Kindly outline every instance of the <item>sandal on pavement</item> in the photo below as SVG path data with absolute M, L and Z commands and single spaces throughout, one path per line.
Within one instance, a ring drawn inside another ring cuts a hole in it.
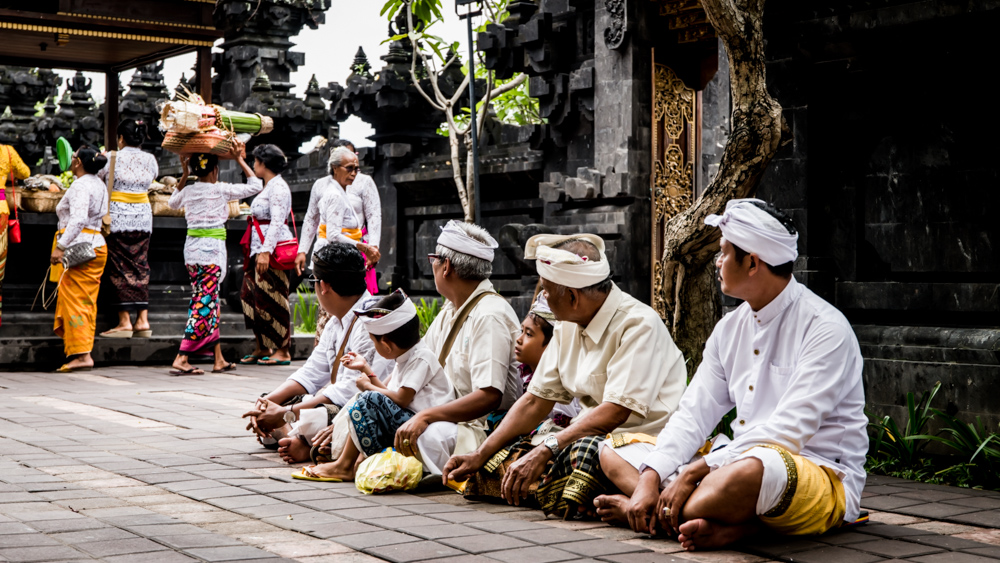
M 265 357 L 260 359 L 257 363 L 258 365 L 271 366 L 285 366 L 290 365 L 291 361 L 289 360 L 273 360 L 269 357 Z
M 211 373 L 220 373 L 237 370 L 237 365 L 231 362 L 224 367 L 220 369 L 213 369 Z
M 330 477 L 323 477 L 316 474 L 311 470 L 314 466 L 304 466 L 299 471 L 291 474 L 292 478 L 303 480 L 323 482 L 343 482 L 342 479 Z
M 242 358 L 239 362 L 239 364 L 244 365 L 257 365 L 262 358 L 249 354 Z
M 151 338 L 153 333 L 151 329 L 145 330 L 139 330 L 134 332 L 132 336 L 136 338 Z
M 57 373 L 69 373 L 81 371 L 92 371 L 93 367 L 91 366 L 70 367 L 68 364 L 64 364 L 54 372 Z
M 132 338 L 134 333 L 132 330 L 109 330 L 101 333 L 100 334 L 101 337 L 110 338 L 120 338 L 125 339 Z
M 206 374 L 204 371 L 198 368 L 191 368 L 186 370 L 174 370 L 169 372 L 169 375 L 174 376 L 202 375 Z

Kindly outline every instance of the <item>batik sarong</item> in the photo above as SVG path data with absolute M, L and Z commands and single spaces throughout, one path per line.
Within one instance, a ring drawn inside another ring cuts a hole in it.
M 8 234 L 8 224 L 9 214 L 7 204 L 5 200 L 0 200 L 0 325 L 2 325 L 2 286 L 5 275 L 6 262 L 8 250 L 9 237 Z
M 130 311 L 139 311 L 148 309 L 150 272 L 148 256 L 151 233 L 134 231 L 112 233 L 106 237 L 110 266 L 108 273 L 108 278 L 114 290 L 114 300 L 119 310 Z
M 220 281 L 222 270 L 219 265 L 186 265 L 187 269 L 192 281 L 192 296 L 189 306 L 189 315 L 183 339 L 180 345 L 180 353 L 185 354 L 191 354 L 212 348 L 220 340 L 219 319 L 219 301 Z
M 289 290 L 289 277 L 287 271 L 268 268 L 263 275 L 256 272 L 255 258 L 251 257 L 244 264 L 243 283 L 241 289 L 241 299 L 246 328 L 252 330 L 257 338 L 264 347 L 275 350 L 287 347 L 290 343 L 291 333 L 291 317 L 288 298 Z
M 108 257 L 108 251 L 106 246 L 95 249 L 96 258 L 77 266 L 65 270 L 59 283 L 57 301 L 55 310 L 54 333 L 63 338 L 66 357 L 92 352 L 96 326 L 97 300 L 101 279 Z
M 393 446 L 397 429 L 416 414 L 398 405 L 386 396 L 380 393 L 371 391 L 365 391 L 357 396 L 355 400 L 346 407 L 351 425 L 350 431 L 357 447 L 367 456 L 373 455 Z
M 604 436 L 583 438 L 572 443 L 547 464 L 546 470 L 539 482 L 532 484 L 529 490 L 529 502 L 532 498 L 546 514 L 569 518 L 577 516 L 579 506 L 591 507 L 595 497 L 605 493 L 611 486 L 600 467 L 599 451 Z M 501 487 L 503 476 L 512 463 L 535 448 L 528 436 L 499 452 L 475 475 L 467 483 L 463 494 L 468 498 L 479 500 L 501 499 Z

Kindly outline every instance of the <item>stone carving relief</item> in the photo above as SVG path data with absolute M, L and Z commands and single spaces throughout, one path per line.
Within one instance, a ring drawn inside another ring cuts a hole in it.
M 605 7 L 610 19 L 609 27 L 604 30 L 604 39 L 606 47 L 613 50 L 620 49 L 624 44 L 627 33 L 628 21 L 626 0 L 605 0 Z

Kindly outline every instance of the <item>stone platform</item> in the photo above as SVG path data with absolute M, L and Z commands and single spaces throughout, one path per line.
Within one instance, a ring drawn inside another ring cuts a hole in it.
M 289 479 L 290 468 L 248 436 L 239 417 L 255 395 L 273 388 L 296 368 L 242 367 L 234 373 L 179 378 L 167 376 L 167 367 L 111 367 L 75 374 L 0 372 L 0 474 L 0 561 L 49 562 L 90 561 L 129 562 L 221 561 L 347 563 L 437 561 L 455 563 L 599 561 L 604 563 L 739 562 L 874 563 L 888 559 L 923 563 L 984 563 L 1000 560 L 1000 493 L 927 485 L 881 477 L 870 477 L 863 504 L 871 513 L 871 523 L 817 538 L 758 538 L 728 551 L 685 553 L 675 541 L 642 535 L 600 523 L 548 519 L 537 510 L 467 501 L 448 490 L 440 489 L 365 497 L 351 484 L 298 482 Z

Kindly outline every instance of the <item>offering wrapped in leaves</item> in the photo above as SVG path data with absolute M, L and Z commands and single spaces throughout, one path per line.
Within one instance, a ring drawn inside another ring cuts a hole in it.
M 217 105 L 206 104 L 199 95 L 187 92 L 180 101 L 164 101 L 161 107 L 160 128 L 165 134 L 162 147 L 174 153 L 182 155 L 200 153 L 214 154 L 222 158 L 227 158 L 236 134 L 265 134 L 273 130 L 273 121 L 270 117 L 233 111 Z

